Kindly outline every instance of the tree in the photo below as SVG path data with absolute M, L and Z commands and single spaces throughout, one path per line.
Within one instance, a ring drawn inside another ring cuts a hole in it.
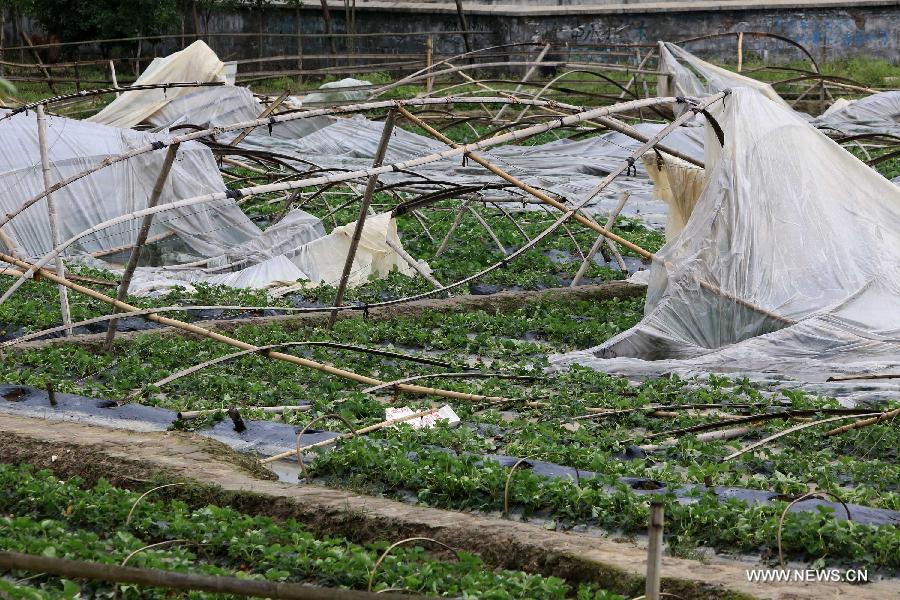
M 21 2 L 25 13 L 35 18 L 49 34 L 58 36 L 62 41 L 79 41 L 128 37 L 160 35 L 174 31 L 180 19 L 179 0 L 129 0 L 125 2 L 118 0 L 25 0 Z

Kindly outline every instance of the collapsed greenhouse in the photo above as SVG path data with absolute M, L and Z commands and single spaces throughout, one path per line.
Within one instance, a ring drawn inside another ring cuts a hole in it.
M 661 40 L 624 64 L 544 59 L 551 45 L 521 44 L 498 62 L 491 47 L 445 58 L 381 83 L 349 78 L 295 92 L 256 93 L 200 39 L 150 63 L 134 83 L 8 104 L 0 113 L 0 229 L 2 354 L 0 476 L 11 487 L 2 512 L 16 516 L 18 479 L 39 490 L 89 531 L 100 523 L 82 503 L 117 490 L 143 528 L 122 566 L 140 551 L 144 567 L 224 576 L 215 547 L 229 542 L 184 526 L 158 526 L 186 511 L 213 530 L 236 527 L 232 513 L 197 513 L 207 502 L 314 531 L 377 549 L 362 577 L 323 575 L 310 565 L 299 579 L 278 551 L 240 559 L 251 579 L 301 582 L 390 593 L 482 597 L 458 582 L 478 571 L 483 597 L 608 598 L 653 597 L 884 598 L 900 590 L 900 510 L 896 448 L 900 385 L 900 193 L 896 178 L 900 93 L 821 73 L 816 63 L 786 83 L 705 61 L 682 44 Z M 761 585 L 743 576 L 746 568 L 811 565 L 867 568 L 868 585 Z M 652 584 L 655 510 L 666 511 L 661 589 Z M 252 522 L 272 543 L 290 547 L 267 521 Z M 442 575 L 432 584 L 413 581 L 424 564 Z M 11 549 L 32 547 L 0 526 L 0 537 Z M 393 550 L 413 540 L 432 554 Z M 209 550 L 176 549 L 185 539 L 211 546 Z M 30 573 L 24 558 L 0 567 Z M 506 82 L 498 74 L 517 67 L 525 72 Z M 59 558 L 91 558 L 72 549 Z

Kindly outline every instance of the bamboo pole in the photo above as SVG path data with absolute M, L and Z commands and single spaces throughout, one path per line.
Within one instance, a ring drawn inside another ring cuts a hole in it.
M 32 272 L 87 296 L 116 307 L 124 312 L 141 311 L 138 307 L 117 300 L 94 290 L 74 283 L 52 272 L 6 254 L 0 252 L 0 260 Z M 371 386 L 384 384 L 380 380 L 343 369 L 304 358 L 279 352 L 265 351 L 264 355 L 270 358 L 317 370 L 332 375 Z M 179 329 L 186 332 L 226 344 L 242 350 L 261 351 L 258 346 L 227 336 L 193 324 L 151 313 L 146 316 L 147 320 Z M 464 401 L 492 401 L 509 400 L 504 398 L 478 395 L 413 385 L 402 384 L 397 386 L 399 390 L 407 393 L 431 395 Z
M 455 215 L 452 223 L 435 254 L 435 258 L 440 257 L 447 248 L 452 235 L 459 226 L 469 204 L 469 200 L 464 200 Z
M 258 117 L 259 120 L 267 117 L 278 108 L 291 93 L 290 89 L 286 90 L 262 111 Z M 248 136 L 252 131 L 254 127 L 248 127 L 241 132 L 228 146 L 236 146 Z
M 530 79 L 551 48 L 551 44 L 547 43 L 540 52 L 534 63 L 527 70 L 523 78 L 511 94 L 514 96 L 521 92 L 522 88 Z M 493 120 L 495 122 L 499 121 L 508 105 L 503 105 L 496 115 Z
M 94 580 L 186 591 L 193 590 L 222 594 L 290 600 L 425 600 L 426 596 L 395 593 L 374 593 L 334 588 L 316 587 L 305 584 L 263 581 L 232 577 L 212 576 L 155 569 L 147 569 L 92 562 L 56 558 L 13 552 L 0 551 L 0 571 L 21 571 L 50 574 L 65 578 Z
M 503 255 L 508 255 L 509 253 L 491 227 L 485 220 L 474 208 L 470 203 L 467 207 L 468 211 L 472 214 L 479 223 L 487 232 Z
M 825 433 L 825 437 L 830 437 L 853 430 L 882 422 L 889 419 L 893 419 L 900 416 L 900 408 L 883 413 L 875 417 L 861 420 L 856 422 L 833 429 Z
M 130 284 L 139 262 L 153 222 L 153 213 L 144 216 L 135 242 L 133 246 L 116 295 L 116 300 L 123 301 L 127 298 Z M 177 154 L 178 145 L 173 145 L 168 148 L 159 174 L 147 202 L 147 206 L 151 208 L 157 206 Z M 104 342 L 102 347 L 104 352 L 108 352 L 112 349 L 117 329 L 118 319 L 113 319 L 109 321 Z
M 842 415 L 809 422 L 794 426 L 776 433 L 761 440 L 745 447 L 723 458 L 721 462 L 727 462 L 750 451 L 767 444 L 786 435 L 808 428 L 832 422 L 854 418 L 859 418 L 876 417 L 884 413 L 868 413 L 857 415 Z
M 385 243 L 393 250 L 412 268 L 417 272 L 437 289 L 442 289 L 443 285 L 411 255 L 400 245 L 396 243 L 390 238 L 386 238 Z
M 627 88 L 628 88 L 635 83 L 637 77 L 637 73 L 644 70 L 644 68 L 647 62 L 656 52 L 656 48 L 654 47 L 648 51 L 646 55 L 642 58 L 637 67 L 637 71 L 631 76 L 628 82 L 624 85 L 625 90 L 619 95 L 619 99 L 623 99 L 627 93 Z
M 114 88 L 119 88 L 118 84 L 114 61 L 111 58 L 109 61 L 109 66 L 111 81 Z M 120 92 L 117 91 L 115 94 L 116 98 L 120 98 Z
M 334 444 L 345 439 L 372 432 L 383 428 L 429 415 L 438 412 L 441 408 L 434 408 L 426 410 L 415 412 L 409 415 L 399 417 L 387 420 L 347 433 L 341 434 L 335 437 L 298 448 L 302 452 Z M 290 457 L 298 454 L 298 449 L 286 451 L 260 460 L 261 464 L 266 464 Z
M 351 240 L 335 299 L 334 305 L 336 309 L 330 314 L 327 326 L 328 331 L 333 328 L 338 313 L 337 309 L 342 305 L 351 272 L 371 202 L 378 180 L 378 173 L 368 177 L 367 185 L 361 200 L 359 214 Z M 373 167 L 380 167 L 383 163 L 394 127 L 397 113 L 391 109 L 385 120 L 380 140 L 373 161 Z
M 626 274 L 627 270 L 623 258 L 615 245 L 609 240 L 603 236 L 599 235 L 583 261 L 569 287 L 576 287 L 589 267 L 591 262 L 603 243 L 607 242 L 616 259 L 621 271 Z M 615 223 L 617 217 L 628 200 L 630 195 L 628 191 L 624 191 L 616 207 L 610 214 L 605 225 L 605 229 L 610 230 Z
M 323 347 L 364 353 L 447 368 L 451 367 L 450 363 L 433 359 L 395 352 L 327 341 L 293 341 L 262 346 L 255 350 L 243 350 L 211 359 L 191 366 L 169 375 L 155 382 L 133 391 L 125 400 L 130 401 L 141 396 L 147 388 L 159 389 L 179 379 L 190 375 L 206 368 L 252 354 L 258 354 L 269 350 L 303 346 L 312 347 Z
M 50 189 L 52 186 L 50 169 L 49 150 L 47 131 L 47 124 L 43 106 L 39 106 L 36 112 L 41 163 L 43 180 L 45 189 Z M 50 227 L 52 245 L 57 246 L 61 243 L 61 233 L 59 219 L 54 195 L 50 192 L 47 196 L 47 210 Z M 66 325 L 65 334 L 70 337 L 73 333 L 71 326 L 71 317 L 67 289 L 63 286 L 58 286 L 61 314 L 63 325 Z M 58 256 L 56 260 L 56 270 L 58 275 L 64 276 L 65 268 L 62 256 Z

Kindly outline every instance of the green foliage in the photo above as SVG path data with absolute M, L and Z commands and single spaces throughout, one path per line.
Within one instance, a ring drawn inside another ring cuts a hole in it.
M 130 566 L 265 580 L 315 583 L 321 586 L 366 589 L 375 561 L 388 544 L 384 542 L 367 545 L 354 544 L 340 537 L 315 538 L 296 520 L 277 522 L 268 517 L 246 515 L 229 508 L 213 506 L 191 507 L 183 502 L 146 499 L 137 504 L 130 523 L 124 524 L 140 494 L 113 487 L 104 481 L 86 490 L 77 479 L 62 483 L 47 471 L 34 473 L 26 466 L 0 465 L 0 513 L 9 515 L 0 518 L 0 547 L 9 550 L 56 557 L 119 564 L 126 557 L 149 544 L 175 540 L 181 541 L 136 553 L 129 562 Z M 431 558 L 421 546 L 396 548 L 381 564 L 375 578 L 374 590 L 397 589 L 429 595 L 499 600 L 512 599 L 562 600 L 573 592 L 562 579 L 508 570 L 490 570 L 474 555 L 458 551 L 450 561 Z M 167 598 L 166 591 L 122 586 L 122 598 Z M 72 589 L 68 583 L 43 577 L 32 583 L 36 593 Z M 600 600 L 620 600 L 619 596 L 609 595 L 591 586 L 581 586 L 577 593 Z M 104 583 L 85 583 L 80 591 L 86 596 L 106 595 L 111 589 Z
M 126 37 L 142 35 L 159 35 L 173 31 L 180 21 L 179 0 L 130 0 L 126 2 L 115 0 L 25 0 L 21 10 L 34 17 L 49 34 L 59 36 L 63 42 Z

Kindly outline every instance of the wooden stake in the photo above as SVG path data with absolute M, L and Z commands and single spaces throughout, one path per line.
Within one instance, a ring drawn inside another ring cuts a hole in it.
M 743 62 L 743 32 L 738 32 L 737 39 L 737 66 L 736 70 L 739 74 L 742 70 Z
M 363 230 L 368 212 L 379 176 L 376 174 L 369 177 L 367 183 L 360 206 L 359 214 L 353 234 L 335 299 L 334 307 L 341 307 Z M 396 118 L 396 111 L 390 110 L 385 120 L 381 137 L 373 161 L 373 167 L 378 167 L 382 165 L 385 157 L 387 148 L 394 126 Z M 336 320 L 338 311 L 334 310 L 330 313 L 327 329 L 331 330 Z
M 153 220 L 153 213 L 144 216 L 121 281 L 117 292 L 116 301 L 123 301 L 127 298 L 130 285 L 141 256 L 143 248 L 146 243 Z M 148 208 L 154 207 L 158 204 L 176 156 L 179 145 L 178 144 L 169 147 L 165 156 L 162 167 L 148 201 Z M 117 328 L 117 319 L 113 319 L 109 322 L 103 346 L 103 351 L 108 352 L 112 349 Z
M 426 69 L 430 72 L 433 65 L 433 38 L 430 34 L 426 39 L 426 55 L 425 59 L 426 65 Z M 429 76 L 425 81 L 426 81 L 425 89 L 426 93 L 430 94 L 433 88 L 434 78 Z
M 651 501 L 648 534 L 648 553 L 645 592 L 645 600 L 660 600 L 661 577 L 664 519 L 664 503 L 657 501 Z
M 47 126 L 43 106 L 39 105 L 36 111 L 37 115 L 38 133 L 44 188 L 49 190 L 52 186 L 50 171 L 49 150 L 47 136 Z M 47 208 L 53 247 L 60 245 L 61 241 L 61 234 L 54 194 L 47 193 Z M 63 324 L 68 326 L 72 325 L 67 290 L 64 286 L 59 286 L 60 306 Z M 56 260 L 56 271 L 61 277 L 65 275 L 63 257 L 59 256 Z M 69 326 L 65 331 L 66 336 L 71 336 L 74 332 Z

